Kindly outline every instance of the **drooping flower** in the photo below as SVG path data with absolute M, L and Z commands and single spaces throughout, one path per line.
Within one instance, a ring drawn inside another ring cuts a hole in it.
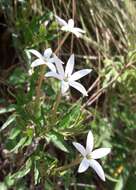
M 68 22 L 67 22 L 61 18 L 57 16 L 55 16 L 56 19 L 58 23 L 62 26 L 61 29 L 63 31 L 70 32 L 76 35 L 77 38 L 78 36 L 78 38 L 83 36 L 81 35 L 85 33 L 85 31 L 77 27 L 74 27 L 74 20 L 73 19 L 69 19 Z
M 75 82 L 79 79 L 83 77 L 92 71 L 91 69 L 85 69 L 78 71 L 74 73 L 73 72 L 75 60 L 74 55 L 73 53 L 68 60 L 67 65 L 66 63 L 65 72 L 62 63 L 63 63 L 55 54 L 54 56 L 54 60 L 56 65 L 57 71 L 58 72 L 53 72 L 51 71 L 45 74 L 47 75 L 44 76 L 49 77 L 53 77 L 61 81 L 61 91 L 64 95 L 69 88 L 69 86 L 70 86 L 74 88 L 80 92 L 85 96 L 87 96 L 87 92 L 83 85 L 82 86 L 79 82 Z
M 105 156 L 110 153 L 111 149 L 109 148 L 101 148 L 93 150 L 94 143 L 93 139 L 93 135 L 91 131 L 90 130 L 87 136 L 86 146 L 86 150 L 80 143 L 74 142 L 73 143 L 73 144 L 78 151 L 80 152 L 83 157 L 83 158 L 79 166 L 78 171 L 80 173 L 85 172 L 89 167 L 89 166 L 93 168 L 99 177 L 104 181 L 105 181 L 105 177 L 104 172 L 100 164 L 96 160 Z
M 51 48 L 49 48 L 45 50 L 43 55 L 36 50 L 33 49 L 27 50 L 38 58 L 32 62 L 31 67 L 36 67 L 41 65 L 45 65 L 44 64 L 48 66 L 50 69 L 51 70 L 55 72 L 56 72 L 56 69 L 53 63 L 54 62 L 54 58 L 52 56 L 51 58 L 52 52 Z

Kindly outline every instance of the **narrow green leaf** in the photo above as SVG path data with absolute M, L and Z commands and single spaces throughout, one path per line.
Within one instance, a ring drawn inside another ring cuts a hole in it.
M 67 146 L 62 135 L 59 134 L 54 132 L 54 133 L 48 135 L 48 137 L 47 137 L 49 141 L 50 141 L 58 148 L 63 151 L 68 153 L 69 152 L 67 148 Z
M 31 169 L 32 163 L 31 159 L 29 158 L 26 162 L 22 169 L 12 175 L 14 178 L 18 178 L 18 179 L 23 177 L 29 173 Z
M 15 139 L 18 135 L 19 133 L 20 135 L 21 130 L 20 129 L 15 127 L 15 128 L 12 129 L 10 133 L 9 139 L 11 140 Z
M 27 139 L 27 137 L 22 137 L 22 138 L 17 144 L 11 151 L 12 152 L 18 152 L 18 149 L 22 146 L 23 146 Z
M 15 107 L 16 106 L 12 105 L 6 108 L 1 108 L 0 110 L 0 114 L 3 114 L 8 113 L 14 111 L 15 111 Z
M 15 114 L 11 115 L 10 115 L 5 123 L 1 126 L 0 131 L 0 132 L 6 128 L 15 120 L 16 116 Z

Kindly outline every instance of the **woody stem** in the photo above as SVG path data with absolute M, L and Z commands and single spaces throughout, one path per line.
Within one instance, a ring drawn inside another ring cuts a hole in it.
M 81 161 L 81 157 L 79 156 L 69 164 L 65 165 L 55 169 L 54 172 L 57 173 L 55 172 L 60 172 L 68 169 L 80 163 Z

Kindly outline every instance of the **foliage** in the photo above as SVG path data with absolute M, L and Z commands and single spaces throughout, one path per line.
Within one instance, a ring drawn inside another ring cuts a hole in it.
M 136 76 L 136 60 L 135 39 L 134 35 L 136 31 L 135 26 L 136 22 L 135 17 L 136 10 L 134 1 L 101 0 L 95 1 L 91 0 L 81 1 L 50 1 L 46 2 L 42 1 L 14 1 L 14 6 L 9 0 L 0 2 L 1 9 L 4 13 L 7 20 L 7 24 L 11 31 L 13 44 L 17 52 L 21 66 L 17 66 L 14 70 L 6 79 L 7 85 L 15 89 L 7 91 L 14 100 L 12 103 L 5 98 L 0 98 L 0 116 L 2 124 L 0 128 L 0 141 L 1 145 L 0 150 L 1 157 L 0 161 L 1 173 L 0 177 L 1 181 L 0 185 L 0 189 L 4 190 L 12 188 L 19 189 L 45 189 L 50 190 L 55 189 L 105 189 L 121 190 L 124 189 L 135 190 L 136 160 L 135 138 L 136 128 L 136 90 L 135 86 Z M 36 100 L 36 91 L 37 83 L 41 70 L 37 67 L 33 73 L 30 66 L 32 61 L 31 57 L 27 50 L 34 48 L 42 51 L 48 47 L 52 47 L 55 51 L 63 37 L 63 33 L 58 30 L 58 26 L 54 18 L 54 14 L 60 15 L 67 20 L 72 17 L 75 18 L 76 25 L 80 26 L 88 32 L 82 39 L 78 39 L 73 36 L 67 38 L 59 52 L 60 57 L 65 61 L 70 54 L 70 52 L 74 52 L 76 56 L 76 70 L 85 66 L 94 69 L 90 77 L 86 77 L 81 81 L 89 91 L 89 96 L 86 98 L 81 98 L 79 94 L 71 88 L 70 95 L 62 98 L 55 116 L 52 109 L 56 100 L 59 87 L 58 81 L 46 80 L 42 84 L 40 100 Z M 112 147 L 112 152 L 110 156 L 102 160 L 107 179 L 106 183 L 98 182 L 98 177 L 90 170 L 83 174 L 76 174 L 77 167 L 57 172 L 56 171 L 60 166 L 67 165 L 77 156 L 71 142 L 76 139 L 77 140 L 83 142 L 87 133 L 90 129 L 94 132 L 96 139 L 96 147 Z M 130 7 L 133 7 L 132 12 Z

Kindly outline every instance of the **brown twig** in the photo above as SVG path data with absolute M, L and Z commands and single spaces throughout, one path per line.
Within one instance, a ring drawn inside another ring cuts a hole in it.
M 126 65 L 125 66 L 121 71 L 120 71 L 118 75 L 113 78 L 107 85 L 101 88 L 89 98 L 89 100 L 82 106 L 84 107 L 89 106 L 100 97 L 101 94 L 110 86 L 121 76 L 125 69 L 126 69 L 131 66 L 134 62 L 130 62 Z

